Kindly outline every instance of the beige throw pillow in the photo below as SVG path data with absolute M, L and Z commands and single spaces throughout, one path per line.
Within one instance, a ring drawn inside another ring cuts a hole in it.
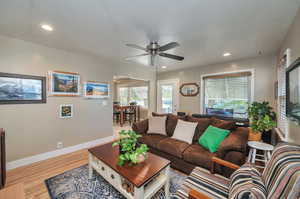
M 193 137 L 195 132 L 195 130 L 198 124 L 197 122 L 187 122 L 182 120 L 178 120 L 174 133 L 172 137 L 172 138 L 186 142 L 190 144 L 192 144 Z
M 168 117 L 164 116 L 162 117 L 149 117 L 149 126 L 148 133 L 156 133 L 158 134 L 167 135 L 166 132 L 166 118 Z

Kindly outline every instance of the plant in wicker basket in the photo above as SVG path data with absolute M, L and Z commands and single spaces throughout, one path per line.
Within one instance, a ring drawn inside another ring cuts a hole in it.
M 123 166 L 127 161 L 130 165 L 139 163 L 145 160 L 146 159 L 147 151 L 150 149 L 144 144 L 139 144 L 138 142 L 138 138 L 142 136 L 140 135 L 131 130 L 127 131 L 123 130 L 119 132 L 120 138 L 119 140 L 113 143 L 113 146 L 119 146 L 120 153 L 118 159 L 118 165 Z
M 266 132 L 270 130 L 276 126 L 276 114 L 273 110 L 269 104 L 269 102 L 265 102 L 265 101 L 261 103 L 259 102 L 254 102 L 248 106 L 248 116 L 251 122 L 250 127 L 251 127 L 249 135 L 249 140 L 254 141 L 260 141 L 261 137 L 261 133 Z

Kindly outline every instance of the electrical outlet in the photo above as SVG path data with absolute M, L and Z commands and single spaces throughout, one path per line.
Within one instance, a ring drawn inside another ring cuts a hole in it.
M 63 142 L 57 142 L 57 149 L 59 149 L 63 148 Z

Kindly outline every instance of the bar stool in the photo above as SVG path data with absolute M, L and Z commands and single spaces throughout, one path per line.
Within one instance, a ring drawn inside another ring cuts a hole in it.
M 270 160 L 271 154 L 274 148 L 272 145 L 266 143 L 255 141 L 248 141 L 248 145 L 250 148 L 249 154 L 248 157 L 248 162 L 255 164 L 255 161 L 259 161 L 264 163 L 265 166 L 268 160 Z M 257 150 L 259 150 L 263 151 L 263 155 L 257 154 Z M 255 166 L 259 168 L 264 168 L 264 166 L 256 165 Z

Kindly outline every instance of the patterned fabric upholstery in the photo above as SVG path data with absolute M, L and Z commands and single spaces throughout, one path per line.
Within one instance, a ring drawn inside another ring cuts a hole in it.
M 262 180 L 261 175 L 257 169 L 253 167 L 250 163 L 245 163 L 241 168 L 237 170 L 232 174 L 230 178 L 229 193 L 229 198 L 234 199 L 247 198 L 258 199 L 262 199 L 266 198 L 267 193 L 264 184 Z
M 268 193 L 268 198 L 300 198 L 300 146 L 291 144 L 283 143 L 279 143 L 275 148 L 273 152 L 270 160 L 267 164 L 262 176 Z
M 185 181 L 183 185 L 181 187 L 176 193 L 174 197 L 174 198 L 183 199 L 187 199 L 188 197 L 189 191 L 192 189 L 197 191 L 207 196 L 212 199 L 227 199 L 228 195 L 229 179 L 219 175 L 211 175 L 210 172 L 205 169 L 199 168 L 201 167 L 196 167 Z
M 286 143 L 280 143 L 275 148 L 270 159 L 267 164 L 262 176 L 260 172 L 248 163 L 244 164 L 241 168 L 235 171 L 231 176 L 230 180 L 219 175 L 213 175 L 207 170 L 197 167 L 193 171 L 185 181 L 181 188 L 177 191 L 174 198 L 187 199 L 191 189 L 195 190 L 212 199 L 228 198 L 233 199 L 239 198 L 270 199 L 277 199 L 281 198 L 296 199 L 300 199 L 300 146 Z

